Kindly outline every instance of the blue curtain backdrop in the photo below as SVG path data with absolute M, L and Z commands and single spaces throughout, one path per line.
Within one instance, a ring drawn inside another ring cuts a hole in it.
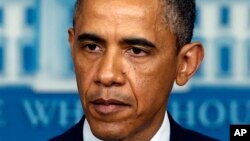
M 0 141 L 14 141 L 18 140 L 33 141 L 43 141 L 63 132 L 77 122 L 81 117 L 83 113 L 77 92 L 69 46 L 67 42 L 67 29 L 71 26 L 74 0 L 0 0 Z M 201 41 L 205 48 L 206 56 L 200 69 L 193 79 L 184 87 L 175 87 L 169 103 L 169 110 L 177 121 L 184 126 L 217 138 L 221 140 L 229 140 L 229 124 L 250 124 L 250 0 L 197 0 L 197 17 L 194 37 L 193 41 Z

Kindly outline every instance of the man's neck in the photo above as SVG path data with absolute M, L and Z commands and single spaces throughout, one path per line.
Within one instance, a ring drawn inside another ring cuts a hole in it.
M 160 125 L 155 132 L 151 133 L 141 132 L 141 136 L 140 133 L 135 137 L 137 138 L 131 138 L 123 140 L 124 141 L 133 141 L 137 140 L 141 141 L 142 140 L 159 141 L 168 141 L 170 138 L 170 125 L 167 112 L 165 112 L 163 118 L 163 120 L 161 120 Z M 88 121 L 85 118 L 83 129 L 83 135 L 84 141 L 101 141 L 101 140 L 95 137 L 91 131 L 89 125 Z M 145 136 L 145 135 L 149 135 L 150 136 Z M 150 123 L 153 124 L 155 123 Z

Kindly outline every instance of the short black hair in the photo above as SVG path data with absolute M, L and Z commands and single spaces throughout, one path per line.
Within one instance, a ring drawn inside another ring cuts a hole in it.
M 194 25 L 195 24 L 196 10 L 195 0 L 164 0 L 165 2 L 166 12 L 166 19 L 168 23 L 168 25 L 171 31 L 176 37 L 177 49 L 180 50 L 180 48 L 186 44 L 190 43 L 192 39 L 193 35 Z
M 163 3 L 164 1 L 164 8 L 165 16 L 164 14 L 165 19 L 167 22 L 168 26 L 173 34 L 176 36 L 176 40 L 177 50 L 178 52 L 180 50 L 182 46 L 191 42 L 193 36 L 193 32 L 195 21 L 196 14 L 195 8 L 196 10 L 195 0 L 162 0 Z M 74 12 L 73 26 L 75 26 L 75 19 L 76 19 L 81 6 L 84 0 L 76 0 Z

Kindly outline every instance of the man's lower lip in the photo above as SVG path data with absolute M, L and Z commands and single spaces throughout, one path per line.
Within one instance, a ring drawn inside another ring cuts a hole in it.
M 92 105 L 96 112 L 101 113 L 99 114 L 103 114 L 105 115 L 114 113 L 125 110 L 125 108 L 129 107 L 128 106 L 122 105 L 117 105 L 113 104 L 107 105 L 98 104 L 94 104 Z

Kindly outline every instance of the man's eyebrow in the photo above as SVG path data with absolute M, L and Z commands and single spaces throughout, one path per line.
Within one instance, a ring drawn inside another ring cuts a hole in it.
M 121 44 L 134 45 L 143 46 L 147 47 L 156 48 L 156 46 L 150 41 L 144 38 L 132 37 L 130 38 L 126 38 L 121 40 L 120 42 Z
M 91 33 L 82 33 L 84 34 L 80 34 L 77 39 L 79 41 L 89 41 L 87 40 L 101 43 L 105 43 L 105 40 L 101 37 L 95 34 Z

